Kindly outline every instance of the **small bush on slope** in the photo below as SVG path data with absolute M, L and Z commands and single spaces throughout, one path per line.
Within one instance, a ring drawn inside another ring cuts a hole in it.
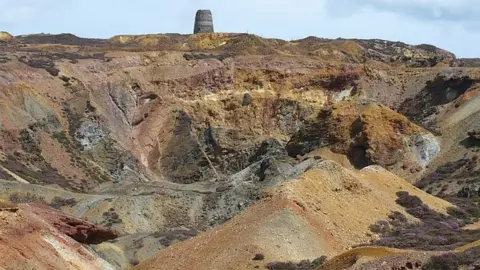
M 102 222 L 106 225 L 104 226 L 110 227 L 116 224 L 122 223 L 122 220 L 112 207 L 108 212 L 105 212 L 101 215 L 104 217 L 104 221 Z
M 59 209 L 65 206 L 74 206 L 78 203 L 77 202 L 74 198 L 65 199 L 57 196 L 55 196 L 50 204 L 50 206 L 54 208 Z
M 28 192 L 15 192 L 10 195 L 9 200 L 11 202 L 16 204 L 27 203 L 36 203 L 47 204 L 44 197 Z
M 464 221 L 467 223 L 471 223 L 478 222 L 480 218 L 480 198 L 443 198 L 445 199 L 453 204 L 454 204 L 458 207 L 448 209 L 448 214 L 454 217 Z
M 327 258 L 326 256 L 322 256 L 312 261 L 308 260 L 302 260 L 302 261 L 298 263 L 288 262 L 271 262 L 267 264 L 267 269 L 272 270 L 310 270 L 315 269 L 321 265 L 324 264 Z
M 419 206 L 423 204 L 423 202 L 419 197 L 412 195 L 405 191 L 399 191 L 401 192 L 397 192 L 398 200 L 397 198 L 396 203 L 408 209 L 409 208 L 411 208 Z
M 438 256 L 433 257 L 423 266 L 422 270 L 446 270 L 469 269 L 479 269 L 480 265 L 480 247 L 475 247 L 464 252 L 458 253 L 448 253 Z
M 398 199 L 395 201 L 404 207 L 409 214 L 421 220 L 421 223 L 415 224 L 408 223 L 407 218 L 397 211 L 390 215 L 388 223 L 385 221 L 376 222 L 371 228 L 382 236 L 372 244 L 376 245 L 398 248 L 425 250 L 451 250 L 455 248 L 475 241 L 480 239 L 480 230 L 471 230 L 467 231 L 462 229 L 465 224 L 465 222 L 454 217 L 442 214 L 431 209 L 422 202 L 420 198 L 411 195 L 406 192 L 397 192 Z

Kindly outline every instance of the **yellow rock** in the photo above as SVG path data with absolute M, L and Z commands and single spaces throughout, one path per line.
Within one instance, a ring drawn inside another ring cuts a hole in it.
M 11 41 L 14 37 L 10 34 L 9 33 L 4 31 L 0 31 L 0 41 Z
M 134 36 L 121 35 L 115 36 L 109 39 L 113 42 L 119 42 L 117 43 L 125 44 L 129 42 L 134 39 Z

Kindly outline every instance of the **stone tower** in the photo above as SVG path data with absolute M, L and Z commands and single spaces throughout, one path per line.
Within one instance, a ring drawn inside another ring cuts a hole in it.
M 209 10 L 198 10 L 196 14 L 194 28 L 194 34 L 201 33 L 213 33 L 214 31 L 213 19 L 212 12 Z

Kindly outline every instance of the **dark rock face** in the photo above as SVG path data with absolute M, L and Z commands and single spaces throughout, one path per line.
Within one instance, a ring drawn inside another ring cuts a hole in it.
M 398 111 L 412 120 L 419 123 L 423 123 L 425 119 L 432 115 L 438 114 L 439 108 L 437 107 L 451 102 L 455 100 L 471 88 L 474 84 L 475 80 L 467 76 L 460 76 L 453 74 L 450 75 L 439 75 L 433 80 L 428 82 L 424 89 L 415 96 L 416 97 L 406 99 L 400 106 Z
M 293 135 L 291 139 L 286 146 L 286 149 L 291 157 L 295 157 L 298 155 L 304 155 L 316 149 L 330 144 L 331 143 L 327 135 L 328 133 L 328 125 L 321 120 L 328 119 L 331 115 L 332 111 L 326 108 L 322 110 L 319 114 L 317 118 L 318 121 L 312 120 L 307 122 L 297 133 Z
M 187 184 L 199 181 L 204 178 L 213 177 L 215 173 L 208 168 L 211 168 L 210 163 L 202 150 L 202 148 L 198 138 L 193 129 L 191 116 L 184 111 L 178 111 L 176 118 L 176 123 L 173 132 L 174 136 L 168 145 L 165 152 L 161 158 L 162 170 L 166 172 L 169 177 L 175 182 Z
M 260 139 L 239 129 L 223 127 L 211 124 L 204 126 L 194 121 L 190 115 L 184 111 L 178 111 L 172 137 L 160 158 L 161 169 L 170 180 L 177 183 L 190 184 L 196 182 L 200 182 L 214 178 L 223 178 L 236 173 L 255 163 L 260 162 L 269 158 L 273 158 L 284 160 L 289 158 L 287 152 L 281 142 L 274 138 L 266 138 Z
M 472 130 L 474 131 L 469 131 L 468 134 L 469 137 L 476 140 L 480 140 L 480 130 Z
M 285 147 L 290 156 L 304 155 L 318 148 L 329 147 L 332 151 L 346 155 L 355 167 L 362 168 L 369 165 L 377 164 L 393 170 L 401 164 L 408 160 L 417 166 L 426 166 L 439 151 L 437 143 L 433 137 L 424 130 L 408 121 L 405 117 L 393 111 L 382 105 L 374 104 L 364 104 L 346 102 L 336 104 L 329 108 L 324 108 L 318 115 L 316 119 L 308 121 L 291 139 Z M 422 154 L 418 157 L 410 158 L 411 151 L 417 151 Z
M 214 31 L 213 19 L 212 12 L 209 10 L 198 10 L 196 14 L 195 21 L 194 30 L 194 34 L 201 33 L 213 33 Z

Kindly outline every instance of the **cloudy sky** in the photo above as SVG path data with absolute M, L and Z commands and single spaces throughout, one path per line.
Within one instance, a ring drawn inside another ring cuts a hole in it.
M 190 33 L 193 29 L 193 19 L 197 9 L 211 9 L 214 14 L 216 32 L 248 32 L 267 37 L 275 37 L 289 40 L 312 36 L 335 38 L 339 37 L 378 38 L 415 44 L 427 43 L 435 45 L 453 52 L 460 57 L 480 57 L 480 6 L 477 0 L 173 0 L 23 0 L 0 0 L 0 30 L 4 30 L 16 35 L 31 33 L 71 33 L 84 37 L 108 37 L 119 34 L 166 33 Z

